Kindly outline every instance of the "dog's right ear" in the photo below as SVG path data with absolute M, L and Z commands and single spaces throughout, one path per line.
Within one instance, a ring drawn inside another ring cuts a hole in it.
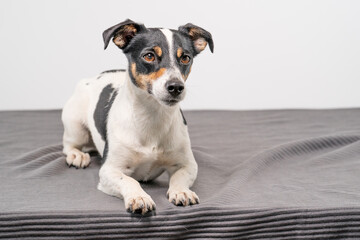
M 127 19 L 127 20 L 109 28 L 103 32 L 104 45 L 104 49 L 106 49 L 108 45 L 111 38 L 113 38 L 113 42 L 121 49 L 124 49 L 129 43 L 134 36 L 140 32 L 146 30 L 146 27 L 142 24 L 140 24 L 136 23 L 129 19 Z

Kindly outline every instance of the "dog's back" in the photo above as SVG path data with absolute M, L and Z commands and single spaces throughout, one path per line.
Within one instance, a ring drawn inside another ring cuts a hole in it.
M 103 124 L 106 119 L 100 119 L 106 117 L 105 111 L 109 109 L 108 103 L 109 105 L 110 96 L 114 93 L 115 89 L 120 89 L 124 84 L 126 77 L 125 70 L 110 70 L 101 73 L 93 78 L 88 78 L 80 80 L 76 86 L 75 91 L 64 106 L 62 116 L 62 121 L 70 124 L 64 124 L 64 127 L 72 127 L 77 129 L 78 134 L 73 134 L 70 136 L 64 135 L 64 141 L 74 142 L 74 136 L 77 135 L 82 139 L 79 143 L 83 143 L 84 151 L 86 152 L 94 150 L 99 152 L 102 156 L 105 144 L 104 137 L 105 126 Z M 70 145 L 64 144 L 65 147 Z M 65 152 L 68 149 L 64 149 Z

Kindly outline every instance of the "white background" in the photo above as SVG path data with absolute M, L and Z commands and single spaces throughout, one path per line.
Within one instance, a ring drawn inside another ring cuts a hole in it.
M 196 58 L 191 74 L 187 82 L 188 94 L 181 106 L 185 109 L 254 109 L 360 107 L 360 1 L 304 1 L 255 1 L 214 1 L 206 0 L 158 1 L 152 0 L 132 1 L 42 0 L 20 1 L 0 0 L 0 110 L 15 109 L 48 109 L 61 108 L 72 92 L 77 81 L 82 78 L 96 75 L 103 70 L 127 67 L 127 62 L 121 51 L 112 44 L 105 52 L 103 48 L 102 35 L 103 30 L 128 18 L 143 23 L 149 27 L 164 27 L 177 29 L 178 26 L 191 22 L 204 28 L 212 33 L 215 45 L 214 55 L 207 49 Z

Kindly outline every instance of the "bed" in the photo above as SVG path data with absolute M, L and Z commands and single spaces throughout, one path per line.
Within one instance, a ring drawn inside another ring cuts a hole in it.
M 98 181 L 98 171 L 101 165 L 99 157 L 95 154 L 89 167 L 85 169 L 70 168 L 66 166 L 61 144 L 63 129 L 60 119 L 61 111 L 0 111 L 0 239 L 285 239 L 360 239 L 360 108 L 350 109 L 308 110 L 228 111 L 183 111 L 188 124 L 193 151 L 199 166 L 198 177 L 192 189 L 200 196 L 200 204 L 187 207 L 175 207 L 166 198 L 168 175 L 162 175 L 155 181 L 141 184 L 145 191 L 151 195 L 157 205 L 157 213 L 150 216 L 132 215 L 126 212 L 122 200 L 104 194 L 96 189 Z

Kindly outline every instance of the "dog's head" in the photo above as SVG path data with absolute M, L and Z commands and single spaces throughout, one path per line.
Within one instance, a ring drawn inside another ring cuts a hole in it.
M 208 43 L 212 53 L 214 47 L 211 34 L 207 31 L 190 23 L 183 26 L 180 26 L 178 30 L 174 30 L 155 28 L 147 28 L 143 25 L 129 20 L 129 19 L 104 31 L 103 36 L 106 49 L 111 39 L 126 55 L 129 61 L 129 74 L 132 81 L 137 87 L 152 95 L 161 103 L 169 106 L 173 106 L 183 99 L 185 95 L 185 83 L 190 73 L 194 57 L 206 48 Z

